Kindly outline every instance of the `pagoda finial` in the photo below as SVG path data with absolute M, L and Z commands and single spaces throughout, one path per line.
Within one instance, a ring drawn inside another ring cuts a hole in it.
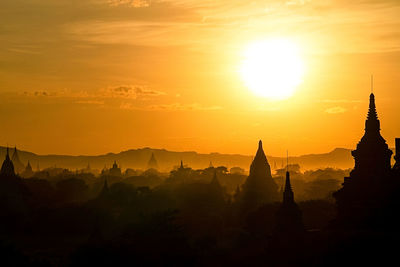
M 370 98 L 369 108 L 366 123 L 366 129 L 365 127 L 366 132 L 379 132 L 380 130 L 380 123 L 376 109 L 375 101 L 375 97 L 373 93 L 371 93 Z
M 183 165 L 183 160 L 181 160 L 180 164 L 180 168 L 183 169 L 184 168 Z
M 283 202 L 287 202 L 286 203 L 290 202 L 294 202 L 294 195 L 292 190 L 290 178 L 290 174 L 288 170 L 286 173 L 286 177 L 285 186 L 283 194 Z
M 262 140 L 259 140 L 259 149 L 262 149 Z

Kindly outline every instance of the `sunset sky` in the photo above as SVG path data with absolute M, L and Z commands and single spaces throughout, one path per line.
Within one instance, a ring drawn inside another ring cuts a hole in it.
M 0 0 L 0 145 L 16 145 L 22 149 L 41 154 L 97 154 L 146 147 L 185 151 L 255 154 L 258 140 L 262 138 L 267 155 L 283 156 L 288 148 L 292 155 L 327 152 L 337 147 L 354 148 L 363 133 L 370 91 L 370 75 L 374 74 L 374 87 L 383 135 L 390 146 L 394 146 L 394 138 L 400 136 L 400 1 L 366 0 L 294 0 L 288 1 L 266 0 L 261 1 L 219 0 Z M 285 39 L 296 45 L 304 65 L 302 80 L 292 96 L 283 100 L 268 99 L 254 94 L 243 81 L 239 72 L 244 53 L 250 44 L 268 39 Z

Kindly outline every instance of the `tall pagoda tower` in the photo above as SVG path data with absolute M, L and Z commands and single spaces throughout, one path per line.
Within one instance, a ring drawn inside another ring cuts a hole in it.
M 283 193 L 283 200 L 281 205 L 277 213 L 277 224 L 276 228 L 277 232 L 288 234 L 295 234 L 300 233 L 304 231 L 304 227 L 302 219 L 302 215 L 301 211 L 297 205 L 294 200 L 294 194 L 291 186 L 289 169 L 286 173 L 286 177 L 285 186 Z
M 371 93 L 370 98 L 369 109 L 366 122 L 365 123 L 365 132 L 357 146 L 356 150 L 352 151 L 352 154 L 355 160 L 355 166 L 352 172 L 352 177 L 367 177 L 376 178 L 388 173 L 391 168 L 391 157 L 393 152 L 390 150 L 385 140 L 380 133 L 381 128 L 376 109 L 375 101 L 375 97 L 373 93 Z
M 338 217 L 348 221 L 352 218 L 360 221 L 372 216 L 371 212 L 381 205 L 386 200 L 388 191 L 392 187 L 391 174 L 391 157 L 393 152 L 390 150 L 385 140 L 381 135 L 380 130 L 381 130 L 375 103 L 375 97 L 372 92 L 370 96 L 368 115 L 365 124 L 365 132 L 356 149 L 351 153 L 355 161 L 355 165 L 349 176 L 344 179 L 343 187 L 334 194 L 338 209 Z

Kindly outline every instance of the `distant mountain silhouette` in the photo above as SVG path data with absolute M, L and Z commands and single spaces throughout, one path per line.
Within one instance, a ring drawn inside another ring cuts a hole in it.
M 147 169 L 149 159 L 153 153 L 157 160 L 160 171 L 169 171 L 174 167 L 178 167 L 182 159 L 190 168 L 204 168 L 208 167 L 211 161 L 215 166 L 240 167 L 248 171 L 248 169 L 253 159 L 253 156 L 234 154 L 223 154 L 217 153 L 203 154 L 192 151 L 184 152 L 169 151 L 164 149 L 140 148 L 142 149 L 133 149 L 116 153 L 110 153 L 102 155 L 89 156 L 49 155 L 38 155 L 34 153 L 20 150 L 19 157 L 22 163 L 26 166 L 29 159 L 31 166 L 36 166 L 39 164 L 41 169 L 56 166 L 73 170 L 86 168 L 88 164 L 94 169 L 102 170 L 105 166 L 109 169 L 116 160 L 123 170 L 127 168 L 142 169 Z M 353 160 L 350 149 L 337 148 L 328 153 L 318 154 L 311 154 L 294 157 L 289 159 L 292 164 L 299 164 L 303 170 L 329 167 L 340 168 L 344 169 L 353 167 Z M 274 166 L 280 168 L 286 163 L 286 158 L 282 157 L 267 156 L 269 162 L 274 174 Z M 6 147 L 0 147 L 0 158 L 4 158 L 6 153 Z

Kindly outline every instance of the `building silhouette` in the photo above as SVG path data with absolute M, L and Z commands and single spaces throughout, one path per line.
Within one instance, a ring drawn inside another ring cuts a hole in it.
M 15 172 L 13 163 L 10 158 L 9 155 L 9 149 L 7 146 L 7 150 L 5 159 L 2 164 L 2 166 L 0 172 L 0 176 L 5 177 L 11 177 L 15 176 Z
M 358 144 L 356 149 L 352 152 L 355 162 L 354 169 L 350 172 L 350 176 L 344 178 L 344 182 L 342 188 L 335 192 L 334 196 L 336 200 L 338 212 L 338 222 L 342 224 L 349 224 L 358 225 L 362 224 L 370 226 L 372 221 L 376 219 L 378 215 L 381 219 L 386 216 L 392 217 L 393 211 L 387 209 L 397 197 L 392 197 L 399 193 L 399 178 L 391 167 L 391 160 L 392 152 L 389 148 L 385 140 L 380 133 L 380 123 L 376 109 L 374 94 L 370 94 L 370 98 L 368 114 L 365 124 L 365 133 Z M 398 160 L 400 155 L 399 150 L 400 141 L 396 141 L 397 148 L 395 170 L 399 165 Z
M 304 227 L 302 219 L 302 213 L 298 206 L 294 200 L 294 194 L 291 185 L 290 174 L 287 170 L 286 175 L 285 187 L 283 191 L 283 200 L 281 205 L 277 213 L 277 220 L 276 231 L 281 234 L 290 235 L 302 233 L 304 231 Z
M 244 209 L 248 211 L 254 210 L 267 203 L 278 201 L 279 198 L 278 193 L 278 187 L 272 177 L 271 173 L 271 169 L 262 147 L 262 141 L 260 140 L 257 152 L 252 163 L 250 167 L 250 172 L 248 177 L 242 187 L 241 194 L 241 201 Z
M 121 176 L 122 174 L 121 169 L 116 162 L 115 160 L 112 166 L 113 167 L 109 169 L 109 175 L 114 176 Z
M 158 163 L 155 157 L 153 151 L 152 153 L 148 163 L 148 169 L 158 169 Z
M 21 161 L 19 157 L 19 155 L 16 146 L 15 146 L 13 154 L 11 159 L 14 165 L 14 169 L 16 173 L 21 173 L 25 168 L 24 164 Z
M 24 171 L 21 174 L 21 176 L 25 178 L 29 178 L 33 176 L 34 174 L 33 170 L 29 161 L 28 160 L 27 166 L 26 166 Z

